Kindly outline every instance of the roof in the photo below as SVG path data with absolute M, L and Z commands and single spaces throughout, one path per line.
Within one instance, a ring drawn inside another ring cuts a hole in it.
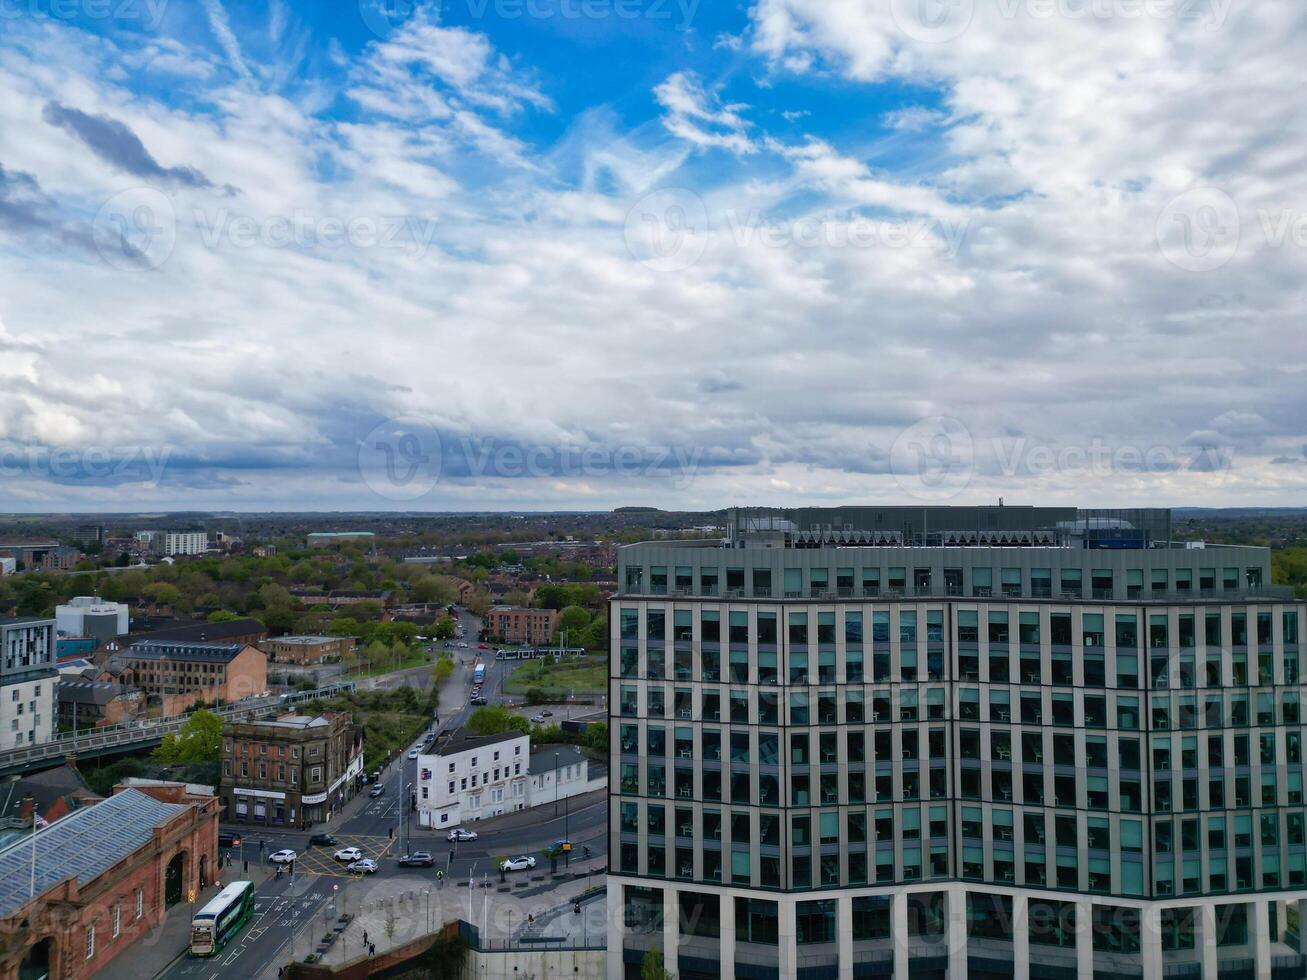
M 228 663 L 249 646 L 243 643 L 212 643 L 148 640 L 142 640 L 134 643 L 124 652 L 124 656 L 147 659 L 219 663 Z
M 553 615 L 557 610 L 539 608 L 515 606 L 493 606 L 490 611 L 492 613 L 505 613 L 512 612 L 535 613 L 545 615 Z
M 218 622 L 203 621 L 146 632 L 137 632 L 129 634 L 124 638 L 132 643 L 147 639 L 156 640 L 207 642 L 219 642 L 258 633 L 266 633 L 268 629 L 259 621 L 251 617 L 237 620 Z
M 149 843 L 155 828 L 168 822 L 187 809 L 187 805 L 164 803 L 136 790 L 128 789 L 95 805 L 81 809 L 35 833 L 35 844 L 28 835 L 0 851 L 0 917 L 8 916 L 28 902 L 33 845 L 36 852 L 36 891 L 37 895 L 71 876 L 82 886 Z
M 577 750 L 569 746 L 558 745 L 552 746 L 547 745 L 535 748 L 531 753 L 529 767 L 529 774 L 536 775 L 552 772 L 559 768 L 574 765 L 585 761 L 585 757 Z
M 0 797 L 0 806 L 4 806 L 7 802 L 11 811 L 15 802 L 20 801 L 30 795 L 43 815 L 59 800 L 70 797 L 97 800 L 101 798 L 89 788 L 77 769 L 65 764 L 26 776 L 13 782 Z
M 436 745 L 433 754 L 439 756 L 444 756 L 485 747 L 522 738 L 528 738 L 527 734 L 515 729 L 507 732 L 491 735 L 480 736 L 468 734 L 460 730 L 445 741 Z
M 38 617 L 32 617 L 22 617 L 0 618 L 0 627 L 27 625 L 47 624 L 53 626 L 55 622 L 54 618 Z
M 331 719 L 326 716 L 312 716 L 293 714 L 286 714 L 273 719 L 254 719 L 237 723 L 251 725 L 258 727 L 302 729 L 316 727 L 327 727 L 331 725 Z
M 269 638 L 266 642 L 273 643 L 286 643 L 309 644 L 319 645 L 339 642 L 343 637 L 316 635 L 300 635 L 298 636 L 285 636 Z
M 70 679 L 60 679 L 57 694 L 58 700 L 62 702 L 103 705 L 122 695 L 135 693 L 135 691 L 117 683 Z

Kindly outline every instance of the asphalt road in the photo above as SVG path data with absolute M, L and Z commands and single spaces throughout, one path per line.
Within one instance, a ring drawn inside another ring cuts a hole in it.
M 578 857 L 588 846 L 593 859 L 606 855 L 607 798 L 576 810 L 565 799 L 555 807 L 539 807 L 538 818 L 528 824 L 496 829 L 494 819 L 477 825 L 479 840 L 456 845 L 416 824 L 416 812 L 404 810 L 416 776 L 417 762 L 404 755 L 391 764 L 382 776 L 383 796 L 371 798 L 366 789 L 346 805 L 344 817 L 306 831 L 235 824 L 222 826 L 242 834 L 244 848 L 232 848 L 232 870 L 240 869 L 243 861 L 265 863 L 269 854 L 287 847 L 299 853 L 294 877 L 270 878 L 260 887 L 255 920 L 218 956 L 204 961 L 185 957 L 160 976 L 211 979 L 236 975 L 257 976 L 270 964 L 283 957 L 291 939 L 311 917 L 323 914 L 339 881 L 350 876 L 343 863 L 333 861 L 334 850 L 355 845 L 381 864 L 377 877 L 420 885 L 434 883 L 435 868 L 400 868 L 395 859 L 407 851 L 431 851 L 449 883 L 494 871 L 495 858 L 503 855 L 534 854 L 539 861 L 541 848 L 565 836 L 572 840 Z M 458 705 L 449 716 L 440 715 L 438 731 L 459 729 L 474 709 L 466 703 L 471 686 L 471 664 L 479 659 L 487 665 L 487 677 L 481 693 L 495 703 L 502 701 L 502 683 L 518 661 L 495 661 L 492 650 L 478 650 L 479 620 L 462 611 L 469 647 L 453 651 L 462 664 L 446 689 L 459 692 L 458 698 L 442 697 L 447 709 L 452 699 Z M 429 666 L 386 678 L 386 687 L 407 683 L 430 687 Z M 329 832 L 339 840 L 334 847 L 309 848 L 308 837 L 315 832 Z

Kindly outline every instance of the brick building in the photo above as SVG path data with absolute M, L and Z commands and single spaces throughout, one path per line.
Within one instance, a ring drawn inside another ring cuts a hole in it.
M 148 696 L 162 701 L 175 712 L 191 704 L 220 700 L 230 703 L 252 696 L 263 695 L 267 690 L 267 655 L 255 647 L 239 643 L 204 643 L 146 640 L 134 644 L 115 658 L 122 665 L 121 683 L 136 686 Z
M 296 664 L 322 664 L 339 662 L 345 657 L 354 655 L 357 640 L 353 637 L 317 636 L 285 636 L 264 641 L 261 647 L 271 661 Z
M 269 635 L 266 627 L 256 619 L 247 618 L 222 622 L 199 621 L 195 622 L 183 622 L 154 629 L 142 629 L 115 637 L 104 644 L 103 650 L 111 653 L 123 650 L 142 640 L 163 640 L 175 642 L 219 643 L 237 643 L 260 647 Z
M 180 784 L 123 790 L 108 799 L 79 809 L 35 832 L 35 895 L 29 895 L 33 842 L 31 834 L 0 850 L 0 980 L 47 976 L 70 980 L 88 979 L 162 923 L 168 907 L 194 898 L 214 880 L 217 866 L 217 799 L 192 795 Z
M 315 718 L 290 714 L 267 720 L 225 723 L 223 730 L 221 797 L 224 820 L 276 826 L 306 827 L 327 819 L 353 797 L 363 770 L 363 730 L 353 724 L 350 713 L 328 713 Z
M 510 643 L 541 645 L 551 642 L 557 617 L 556 610 L 501 606 L 495 606 L 485 615 L 485 632 L 487 637 L 496 641 Z

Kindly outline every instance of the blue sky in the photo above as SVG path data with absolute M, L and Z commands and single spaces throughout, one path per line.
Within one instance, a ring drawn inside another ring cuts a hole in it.
M 1226 0 L 1157 4 L 944 0 L 474 0 L 256 4 L 222 0 L 35 0 L 0 11 L 0 427 L 0 510 L 177 508 L 468 509 L 927 500 L 1270 505 L 1301 503 L 1307 474 L 1304 118 L 1294 66 L 1307 54 L 1307 11 Z

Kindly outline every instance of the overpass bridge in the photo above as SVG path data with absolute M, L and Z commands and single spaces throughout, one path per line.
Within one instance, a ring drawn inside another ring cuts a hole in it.
M 0 777 L 23 775 L 60 766 L 69 754 L 80 760 L 125 753 L 137 749 L 147 749 L 159 745 L 165 735 L 179 732 L 187 716 L 183 715 L 172 718 L 144 721 L 89 730 L 75 735 L 66 735 L 47 742 L 0 752 Z M 225 719 L 264 718 L 296 704 L 355 690 L 355 682 L 347 681 L 306 691 L 253 699 L 211 710 Z

